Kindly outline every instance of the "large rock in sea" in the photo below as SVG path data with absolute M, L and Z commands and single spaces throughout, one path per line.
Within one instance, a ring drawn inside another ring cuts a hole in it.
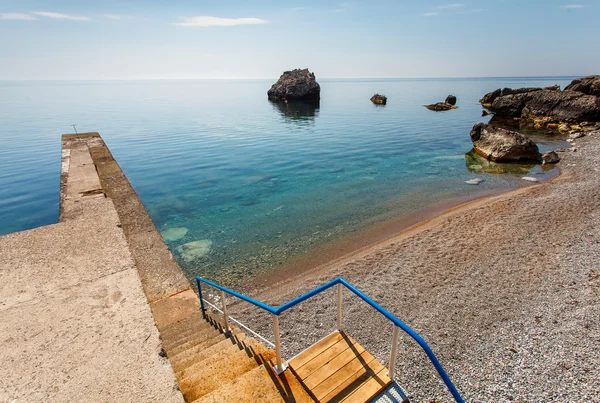
M 520 133 L 500 128 L 487 124 L 481 123 L 477 123 L 470 132 L 470 136 L 473 143 L 475 152 L 488 160 L 500 162 L 509 161 L 540 161 L 540 156 L 539 149 L 535 143 L 525 136 Z
M 307 69 L 297 69 L 284 72 L 279 79 L 271 88 L 268 92 L 268 99 L 272 101 L 305 101 L 318 102 L 320 99 L 320 86 L 316 81 L 314 73 L 312 73 Z
M 498 89 L 485 95 L 480 101 L 481 104 L 499 117 L 518 118 L 541 122 L 545 124 L 563 122 L 575 123 L 584 121 L 591 122 L 600 122 L 600 98 L 595 94 L 600 83 L 597 75 L 582 79 L 575 80 L 561 92 L 558 86 L 542 88 Z
M 573 91 L 580 92 L 587 95 L 591 95 L 595 96 L 600 97 L 600 75 L 592 75 L 586 77 L 577 79 L 575 80 L 565 88 L 565 91 Z
M 452 95 L 448 95 L 445 101 L 446 104 L 455 105 L 456 105 L 457 100 L 456 96 Z

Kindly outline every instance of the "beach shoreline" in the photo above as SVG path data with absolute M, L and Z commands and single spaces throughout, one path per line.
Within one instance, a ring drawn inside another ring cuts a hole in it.
M 345 264 L 361 257 L 377 249 L 415 234 L 433 226 L 440 221 L 452 215 L 457 214 L 504 197 L 508 197 L 526 192 L 549 183 L 560 177 L 561 173 L 558 167 L 558 175 L 545 182 L 536 184 L 526 183 L 518 187 L 509 190 L 497 189 L 491 189 L 479 194 L 453 198 L 410 213 L 385 219 L 365 226 L 361 229 L 313 249 L 307 253 L 293 258 L 282 265 L 258 274 L 241 284 L 240 289 L 249 294 L 260 294 L 268 289 L 281 286 L 288 286 L 295 281 L 301 281 L 304 277 L 322 272 L 326 272 L 336 266 Z
M 600 151 L 600 130 L 576 141 L 575 150 L 561 153 L 561 174 L 549 182 L 471 201 L 410 227 L 393 237 L 330 263 L 253 292 L 253 296 L 273 306 L 278 306 L 340 275 L 422 335 L 430 345 L 466 401 L 529 402 L 566 401 L 600 401 L 600 234 L 600 170 L 596 164 Z M 336 321 L 335 293 L 327 291 L 286 312 L 280 319 L 284 356 L 291 357 L 334 330 Z M 424 354 L 408 336 L 400 340 L 396 379 L 418 401 L 446 402 L 452 400 Z M 360 300 L 344 292 L 343 328 L 385 364 L 389 359 L 392 325 Z M 262 334 L 272 338 L 272 317 L 252 307 L 231 301 L 230 313 Z

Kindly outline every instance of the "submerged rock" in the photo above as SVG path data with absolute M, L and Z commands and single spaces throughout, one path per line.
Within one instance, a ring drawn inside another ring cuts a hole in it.
M 535 143 L 525 136 L 519 133 L 482 123 L 477 123 L 471 131 L 470 136 L 473 143 L 475 152 L 487 159 L 494 161 L 536 161 L 540 159 L 539 149 Z
M 464 155 L 467 171 L 477 174 L 487 173 L 485 174 L 507 174 L 517 176 L 522 176 L 527 174 L 537 165 L 536 162 L 520 162 L 500 163 L 491 161 L 477 154 L 474 149 Z
M 378 105 L 386 105 L 387 101 L 387 97 L 383 95 L 379 94 L 374 94 L 370 99 L 371 102 Z
M 466 184 L 473 185 L 478 185 L 483 182 L 484 182 L 484 180 L 479 178 L 475 178 L 470 180 L 465 181 Z
M 163 231 L 161 231 L 161 235 L 165 242 L 172 242 L 177 241 L 183 238 L 187 234 L 188 230 L 187 228 L 183 227 L 176 227 L 174 228 L 169 228 Z
M 206 239 L 204 240 L 200 240 L 187 243 L 178 247 L 177 249 L 182 259 L 186 262 L 192 262 L 206 255 L 210 252 L 213 241 Z
M 544 153 L 543 153 L 541 157 L 543 162 L 543 165 L 550 164 L 554 164 L 559 162 L 560 158 L 556 152 L 552 151 Z
M 439 102 L 435 104 L 425 105 L 426 108 L 430 110 L 437 111 L 445 111 L 453 109 L 457 109 L 457 107 L 453 105 L 443 102 Z
M 282 101 L 286 102 L 295 100 L 300 101 L 320 101 L 320 87 L 316 80 L 315 75 L 307 69 L 296 69 L 284 72 L 276 83 L 274 83 L 268 92 L 268 99 L 272 101 Z

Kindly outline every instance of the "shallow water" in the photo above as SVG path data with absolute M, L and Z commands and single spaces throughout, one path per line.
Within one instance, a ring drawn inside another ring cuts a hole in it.
M 323 95 L 319 107 L 269 103 L 265 95 L 272 81 L 168 81 L 0 82 L 0 235 L 57 222 L 58 216 L 61 134 L 73 132 L 72 123 L 81 131 L 99 131 L 141 198 L 169 246 L 190 276 L 198 274 L 233 285 L 265 269 L 275 267 L 330 241 L 360 230 L 366 225 L 419 210 L 444 200 L 521 186 L 521 175 L 535 176 L 543 180 L 556 175 L 556 170 L 524 165 L 505 170 L 481 165 L 465 154 L 471 150 L 469 132 L 474 123 L 490 119 L 481 117 L 480 96 L 498 87 L 568 85 L 570 78 L 492 78 L 488 79 L 438 79 L 320 80 Z M 422 105 L 444 100 L 447 94 L 457 95 L 459 109 L 438 113 L 427 110 Z M 564 137 L 531 133 L 542 150 L 564 146 Z M 388 95 L 388 106 L 375 106 L 368 100 L 376 92 Z M 476 177 L 485 181 L 475 187 L 464 182 Z

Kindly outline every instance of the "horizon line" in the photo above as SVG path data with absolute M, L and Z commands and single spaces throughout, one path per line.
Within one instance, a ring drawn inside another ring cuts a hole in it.
M 14 81 L 106 81 L 194 81 L 209 80 L 214 81 L 225 80 L 268 80 L 277 79 L 280 77 L 207 77 L 205 78 L 89 78 L 73 79 L 65 78 L 61 79 L 53 78 L 14 79 L 8 79 L 0 78 L 0 82 Z M 372 80 L 409 79 L 413 80 L 420 79 L 488 79 L 493 78 L 497 79 L 506 78 L 533 78 L 586 77 L 587 75 L 584 74 L 580 75 L 526 75 L 504 76 L 455 76 L 407 77 L 322 77 L 317 80 Z

